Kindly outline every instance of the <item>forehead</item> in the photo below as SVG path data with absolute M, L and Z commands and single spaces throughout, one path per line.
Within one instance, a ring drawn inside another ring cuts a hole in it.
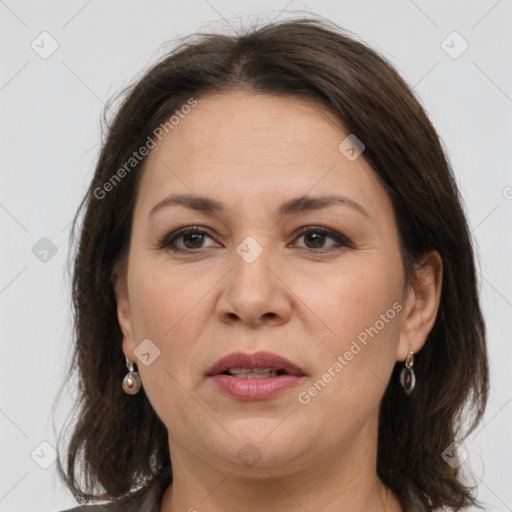
M 171 192 L 194 193 L 218 197 L 227 202 L 251 197 L 267 203 L 310 193 L 332 193 L 337 191 L 369 204 L 387 200 L 387 196 L 371 168 L 362 157 L 350 162 L 339 150 L 339 146 L 348 136 L 340 121 L 319 102 L 301 96 L 257 94 L 246 92 L 234 92 L 197 98 L 197 105 L 179 120 L 148 155 L 144 163 L 137 204 L 146 211 Z
M 319 158 L 323 148 L 313 144 L 313 139 L 328 137 L 328 130 L 337 141 L 341 135 L 342 127 L 335 117 L 319 102 L 309 98 L 297 96 L 260 94 L 238 91 L 222 94 L 208 95 L 197 100 L 197 106 L 193 108 L 165 138 L 165 142 L 149 156 L 155 158 L 161 152 L 173 149 L 185 143 L 190 153 L 180 155 L 188 160 L 206 159 L 211 161 L 213 149 L 217 158 L 227 154 L 231 163 L 248 164 L 248 157 L 255 156 L 264 159 L 259 161 L 260 165 L 276 163 L 276 157 L 285 160 L 295 160 L 305 156 L 309 159 Z M 234 147 L 243 152 L 233 152 Z

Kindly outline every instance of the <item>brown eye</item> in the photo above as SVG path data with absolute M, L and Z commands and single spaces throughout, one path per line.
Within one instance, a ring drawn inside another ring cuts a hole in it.
M 186 234 L 181 237 L 185 246 L 189 249 L 201 248 L 200 247 L 204 240 L 204 234 L 196 232 L 192 233 Z
M 159 248 L 166 249 L 176 252 L 183 252 L 190 251 L 194 252 L 197 250 L 205 248 L 204 243 L 207 237 L 211 239 L 209 234 L 204 231 L 199 229 L 196 227 L 188 227 L 177 230 L 169 235 L 164 236 L 162 240 L 159 243 Z
M 159 248 L 169 250 L 175 252 L 197 252 L 202 249 L 209 248 L 204 244 L 207 238 L 213 239 L 207 232 L 196 227 L 190 226 L 178 230 L 164 236 L 159 242 Z M 351 243 L 347 238 L 340 234 L 331 230 L 320 227 L 307 227 L 298 231 L 295 241 L 304 238 L 304 244 L 303 248 L 315 252 L 324 252 L 346 246 L 351 247 Z M 335 242 L 326 246 L 327 239 L 333 240 Z
M 303 235 L 305 241 L 309 248 L 322 248 L 322 247 L 325 243 L 325 241 L 327 237 L 328 236 L 323 233 L 315 232 L 310 232 L 305 235 Z M 308 241 L 309 242 L 313 245 L 308 245 Z
M 299 230 L 299 235 L 297 239 L 304 238 L 306 249 L 326 249 L 325 242 L 330 238 L 336 242 L 327 246 L 327 249 L 332 248 L 338 248 L 344 246 L 351 246 L 348 240 L 340 234 L 325 228 L 317 227 L 308 227 L 303 229 Z M 315 251 L 319 253 L 323 251 Z

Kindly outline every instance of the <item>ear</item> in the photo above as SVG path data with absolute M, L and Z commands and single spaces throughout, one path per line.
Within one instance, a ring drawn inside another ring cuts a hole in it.
M 117 305 L 117 316 L 119 325 L 123 336 L 123 340 L 122 344 L 123 352 L 127 358 L 134 362 L 135 358 L 133 353 L 134 347 L 133 327 L 127 281 L 127 265 L 123 263 L 118 263 L 114 269 L 114 289 Z
M 406 301 L 402 327 L 396 356 L 397 361 L 404 361 L 411 350 L 417 353 L 424 345 L 436 319 L 440 301 L 442 285 L 443 267 L 442 259 L 437 251 L 430 251 L 424 255 L 421 261 L 416 266 L 415 271 L 414 282 L 408 286 L 406 294 Z

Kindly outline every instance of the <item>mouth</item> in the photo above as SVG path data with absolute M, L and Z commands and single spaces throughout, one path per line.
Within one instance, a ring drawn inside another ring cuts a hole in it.
M 250 369 L 242 368 L 235 368 L 222 372 L 222 375 L 227 375 L 243 379 L 252 379 L 271 378 L 288 374 L 282 369 L 277 370 L 257 368 Z
M 260 401 L 270 399 L 296 386 L 306 376 L 300 366 L 276 354 L 268 352 L 259 352 L 252 354 L 237 352 L 221 358 L 207 373 L 208 380 L 225 396 L 240 401 Z
M 300 366 L 276 354 L 268 352 L 259 352 L 252 354 L 240 352 L 236 352 L 228 355 L 217 361 L 208 371 L 207 376 L 226 375 L 242 379 L 253 379 L 274 378 L 284 375 L 303 376 L 305 375 Z

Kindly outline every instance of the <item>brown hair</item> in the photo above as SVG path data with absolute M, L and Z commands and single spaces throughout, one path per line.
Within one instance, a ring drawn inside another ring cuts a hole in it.
M 106 134 L 92 182 L 78 209 L 72 228 L 72 236 L 76 231 L 80 212 L 84 214 L 74 263 L 72 284 L 75 346 L 69 375 L 78 372 L 79 388 L 75 423 L 64 461 L 58 460 L 59 472 L 79 502 L 103 499 L 133 503 L 155 483 L 163 489 L 173 481 L 166 428 L 157 416 L 143 391 L 133 397 L 125 394 L 120 386 L 126 370 L 113 286 L 117 264 L 125 261 L 129 248 L 132 216 L 143 159 L 101 198 L 98 192 L 148 139 L 155 129 L 191 98 L 237 90 L 308 97 L 323 103 L 340 121 L 349 133 L 355 134 L 366 146 L 363 154 L 390 195 L 398 225 L 405 277 L 414 279 L 414 265 L 428 250 L 437 250 L 443 259 L 443 278 L 441 300 L 436 321 L 422 350 L 416 355 L 414 367 L 420 386 L 408 397 L 398 383 L 401 364 L 396 365 L 382 402 L 379 427 L 377 472 L 382 481 L 398 495 L 405 510 L 429 510 L 442 505 L 457 509 L 477 502 L 458 469 L 446 463 L 441 454 L 453 441 L 461 441 L 475 428 L 483 415 L 488 393 L 488 364 L 485 340 L 485 325 L 479 302 L 472 241 L 453 174 L 436 131 L 410 88 L 387 60 L 331 22 L 308 18 L 268 24 L 237 35 L 197 34 L 188 37 L 120 95 L 121 102 Z

